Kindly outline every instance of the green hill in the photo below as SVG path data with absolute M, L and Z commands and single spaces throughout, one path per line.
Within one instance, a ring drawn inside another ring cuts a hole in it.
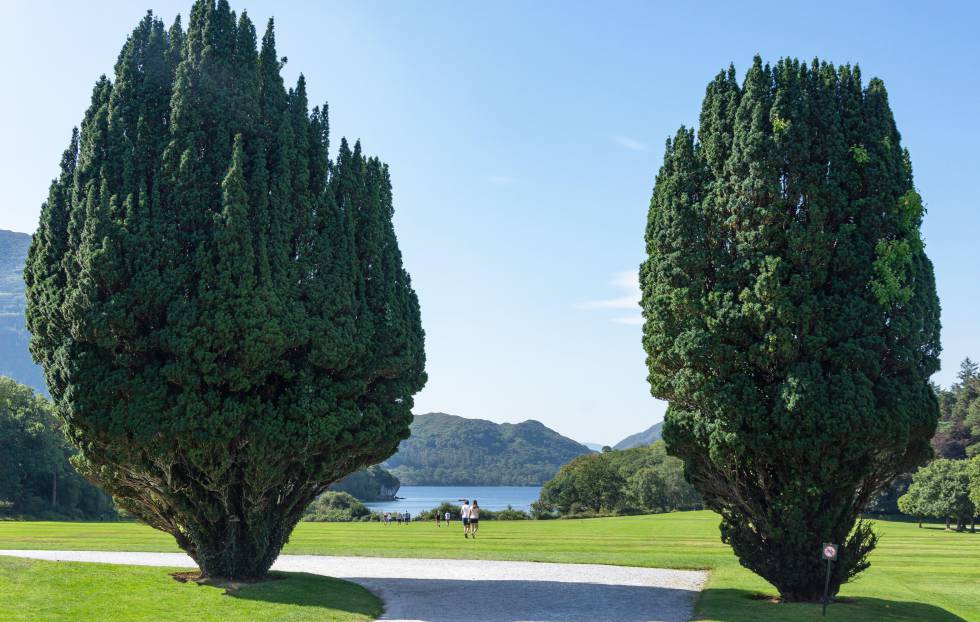
M 622 450 L 650 445 L 661 439 L 663 423 L 662 420 L 646 430 L 629 436 L 622 440 L 613 447 L 613 449 Z
M 401 443 L 398 452 L 383 464 L 405 485 L 540 485 L 552 478 L 561 466 L 577 456 L 592 452 L 588 448 L 548 428 L 539 422 L 531 420 L 516 424 L 499 424 L 484 420 L 466 418 L 440 413 L 430 413 L 416 416 L 411 428 L 412 436 Z
M 31 236 L 27 234 L 4 230 L 0 230 L 0 375 L 9 377 L 42 392 L 47 392 L 40 367 L 34 363 L 28 351 L 28 344 L 30 337 L 25 325 L 24 312 L 26 303 L 24 290 L 23 271 Z
M 349 493 L 361 501 L 385 501 L 394 500 L 400 486 L 399 479 L 377 465 L 356 471 L 330 486 L 330 490 Z

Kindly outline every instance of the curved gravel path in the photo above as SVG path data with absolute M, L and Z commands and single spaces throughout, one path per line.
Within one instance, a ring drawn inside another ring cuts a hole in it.
M 707 572 L 602 565 L 443 559 L 424 559 L 282 555 L 272 567 L 277 570 L 305 572 L 341 578 L 360 584 L 380 596 L 385 603 L 385 613 L 381 619 L 408 622 L 457 622 L 461 619 L 477 619 L 487 622 L 595 622 L 602 621 L 633 622 L 683 622 L 690 619 L 695 598 L 706 580 Z M 0 554 L 38 559 L 155 566 L 182 567 L 195 565 L 186 555 L 173 553 L 0 550 Z

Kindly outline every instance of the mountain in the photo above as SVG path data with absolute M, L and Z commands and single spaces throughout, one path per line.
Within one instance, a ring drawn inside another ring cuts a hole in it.
M 330 490 L 349 493 L 361 501 L 389 501 L 395 499 L 400 486 L 399 479 L 379 466 L 375 465 L 368 468 L 356 471 L 330 486 Z
M 24 290 L 23 272 L 31 235 L 5 230 L 0 230 L 0 375 L 7 376 L 38 391 L 46 392 L 46 387 L 40 367 L 34 363 L 28 351 L 29 333 L 26 328 L 24 316 L 26 302 Z
M 587 443 L 582 443 L 583 445 L 592 450 L 597 452 L 601 452 L 603 445 L 598 443 L 593 443 L 585 442 Z
M 592 453 L 587 447 L 557 433 L 537 421 L 531 420 L 516 424 L 499 424 L 484 420 L 464 418 L 443 413 L 430 413 L 416 416 L 411 426 L 411 437 L 401 442 L 398 452 L 382 465 L 389 470 L 405 485 L 540 485 L 552 478 L 561 466 L 579 455 Z
M 646 430 L 627 437 L 615 445 L 613 449 L 620 450 L 649 445 L 661 439 L 663 422 L 658 422 Z

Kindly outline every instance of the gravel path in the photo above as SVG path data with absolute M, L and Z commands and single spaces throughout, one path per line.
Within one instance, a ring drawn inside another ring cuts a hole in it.
M 341 578 L 360 584 L 380 596 L 385 604 L 385 613 L 381 619 L 408 622 L 456 622 L 461 619 L 475 619 L 487 622 L 597 622 L 607 620 L 621 622 L 682 622 L 690 619 L 696 594 L 702 588 L 707 576 L 705 572 L 600 565 L 468 560 L 314 556 L 310 555 L 281 555 L 273 567 L 277 570 L 305 572 Z M 0 554 L 38 559 L 174 567 L 194 566 L 184 554 L 168 553 L 0 550 Z

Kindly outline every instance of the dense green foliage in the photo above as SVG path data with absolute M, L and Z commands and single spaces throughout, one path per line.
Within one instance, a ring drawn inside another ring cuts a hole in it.
M 31 239 L 29 235 L 0 229 L 0 354 L 0 376 L 6 376 L 44 393 L 45 388 L 42 370 L 31 358 L 28 349 L 30 336 L 24 321 L 25 296 L 24 289 L 24 264 Z
M 971 499 L 970 464 L 964 460 L 937 459 L 916 472 L 906 493 L 898 499 L 898 507 L 902 512 L 913 516 L 945 519 L 948 527 L 951 519 L 956 522 L 956 529 L 961 531 L 967 522 L 972 522 L 979 512 Z
M 400 486 L 398 478 L 378 465 L 374 465 L 368 468 L 357 471 L 347 476 L 330 486 L 330 490 L 349 493 L 361 501 L 372 501 L 393 500 Z
M 683 476 L 683 465 L 679 459 L 667 456 L 663 441 L 659 441 L 653 445 L 580 456 L 560 469 L 557 475 L 543 486 L 539 500 L 532 505 L 533 514 L 541 519 L 559 516 L 593 516 L 607 514 L 625 514 L 650 513 L 697 509 L 701 507 L 699 496 Z
M 383 608 L 380 599 L 364 588 L 351 582 L 305 573 L 272 573 L 277 580 L 228 586 L 176 582 L 167 574 L 181 569 L 174 568 L 162 572 L 160 568 L 108 564 L 57 562 L 0 557 L 0 580 L 4 598 L 0 606 L 0 617 L 6 622 L 21 622 L 95 620 L 102 622 L 155 622 L 162 621 L 226 622 L 231 621 L 267 622 L 367 622 L 380 616 Z
M 480 532 L 479 547 L 461 537 L 456 529 L 437 529 L 432 522 L 418 522 L 398 528 L 384 529 L 373 523 L 300 523 L 284 550 L 284 554 L 425 558 L 439 559 L 433 563 L 451 573 L 456 558 L 622 565 L 659 568 L 711 569 L 705 589 L 698 595 L 693 620 L 725 622 L 812 622 L 820 618 L 820 604 L 800 603 L 772 603 L 773 589 L 765 581 L 740 566 L 731 549 L 717 538 L 719 515 L 705 511 L 579 520 L 523 521 L 500 521 Z M 980 620 L 980 601 L 975 597 L 980 574 L 980 539 L 972 534 L 946 531 L 941 527 L 918 529 L 914 523 L 880 520 L 874 522 L 874 530 L 882 535 L 882 544 L 872 554 L 873 566 L 858 580 L 845 585 L 840 593 L 848 602 L 830 607 L 826 619 L 847 622 L 959 622 Z M 96 550 L 117 551 L 178 551 L 172 539 L 139 523 L 45 523 L 0 522 L 0 549 Z
M 405 485 L 470 485 L 485 486 L 508 485 L 540 485 L 555 475 L 560 467 L 574 457 L 591 452 L 588 448 L 532 420 L 516 424 L 499 424 L 484 420 L 466 418 L 440 413 L 431 413 L 416 416 L 411 426 L 411 437 L 401 442 L 396 454 L 384 464 Z
M 663 432 L 669 451 L 684 460 L 687 476 L 709 507 L 723 515 L 722 535 L 744 565 L 774 584 L 785 600 L 813 600 L 822 596 L 824 568 L 817 554 L 823 541 L 842 545 L 831 579 L 831 592 L 865 568 L 876 535 L 856 520 L 870 500 L 896 477 L 927 461 L 938 415 L 937 400 L 928 380 L 939 366 L 939 308 L 932 268 L 919 233 L 924 207 L 913 185 L 910 159 L 894 122 L 883 82 L 875 78 L 863 87 L 859 68 L 785 59 L 770 67 L 757 58 L 740 86 L 731 67 L 708 84 L 697 134 L 683 127 L 668 143 L 651 201 L 646 236 L 648 259 L 640 268 L 645 346 L 652 395 L 670 401 Z
M 969 497 L 975 508 L 980 515 L 980 456 L 974 456 L 969 462 L 967 468 L 967 472 L 969 480 Z
M 149 14 L 127 40 L 116 63 L 114 82 L 103 76 L 96 84 L 89 109 L 64 154 L 59 177 L 53 181 L 26 263 L 27 315 L 33 355 L 42 364 L 59 415 L 80 452 L 79 467 L 108 490 L 125 510 L 175 538 L 207 575 L 245 578 L 264 575 L 307 506 L 331 483 L 360 468 L 386 459 L 408 433 L 414 395 L 425 384 L 423 338 L 417 299 L 403 266 L 392 224 L 392 196 L 388 167 L 342 141 L 336 162 L 329 161 L 327 106 L 309 111 L 304 77 L 290 90 L 284 88 L 271 19 L 257 50 L 255 28 L 244 12 L 239 19 L 224 0 L 199 0 L 192 8 L 186 33 L 178 19 L 169 30 Z
M 368 519 L 372 512 L 362 503 L 352 495 L 344 492 L 327 491 L 320 495 L 306 510 L 303 517 L 303 521 L 322 522 L 350 522 L 356 520 Z
M 649 428 L 641 432 L 628 436 L 614 445 L 611 449 L 623 450 L 652 444 L 661 439 L 662 433 L 663 422 L 658 422 Z
M 79 475 L 68 461 L 74 452 L 67 442 L 53 413 L 51 403 L 30 388 L 0 375 L 0 478 L 0 517 L 59 519 L 113 519 L 117 515 L 110 498 Z
M 980 367 L 968 357 L 961 364 L 956 383 L 948 389 L 937 389 L 940 408 L 940 419 L 937 431 L 932 440 L 932 446 L 937 456 L 943 458 L 959 459 L 980 455 Z

